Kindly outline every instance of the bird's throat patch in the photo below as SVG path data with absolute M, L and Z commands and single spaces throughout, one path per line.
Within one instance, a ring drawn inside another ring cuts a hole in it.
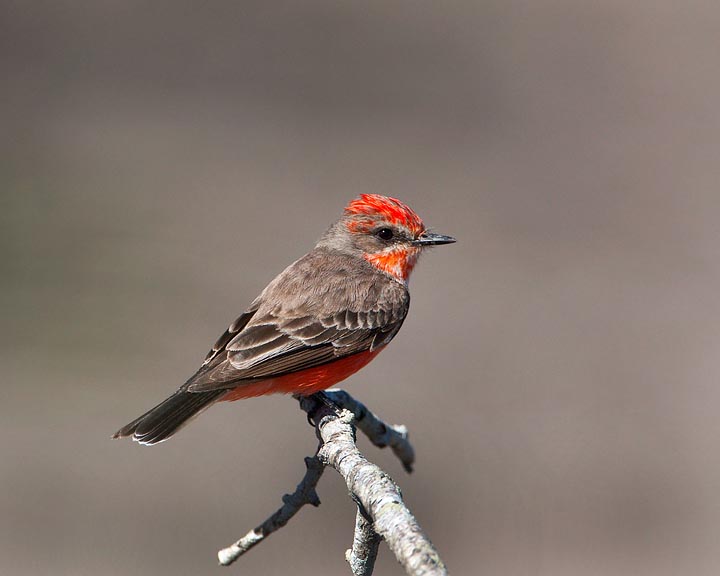
M 377 268 L 401 281 L 401 282 L 406 283 L 417 261 L 420 252 L 420 248 L 406 248 L 404 247 L 371 254 L 365 254 L 364 258 Z

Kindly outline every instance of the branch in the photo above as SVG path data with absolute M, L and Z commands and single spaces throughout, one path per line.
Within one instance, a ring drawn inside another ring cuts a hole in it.
M 446 576 L 447 571 L 436 550 L 404 503 L 398 487 L 386 473 L 366 459 L 356 447 L 352 423 L 353 415 L 345 410 L 339 415 L 333 413 L 329 407 L 323 405 L 313 413 L 309 411 L 324 442 L 318 453 L 320 460 L 338 471 L 345 480 L 350 492 L 362 505 L 373 522 L 374 529 L 385 541 L 407 573 L 413 576 Z M 301 407 L 306 409 L 302 400 Z
M 218 560 L 221 565 L 228 566 L 272 533 L 282 527 L 306 504 L 311 504 L 316 507 L 320 505 L 320 501 L 315 489 L 324 470 L 324 464 L 315 456 L 305 458 L 306 473 L 293 494 L 283 496 L 283 506 L 259 526 L 228 547 L 218 551 Z
M 346 550 L 346 559 L 352 570 L 353 576 L 370 576 L 374 570 L 374 566 L 381 540 L 381 538 L 375 531 L 370 520 L 366 518 L 365 514 L 360 505 L 358 505 L 353 543 L 352 549 Z
M 390 446 L 408 472 L 412 470 L 414 454 L 405 426 L 390 426 L 381 421 L 365 406 L 340 389 L 297 398 L 316 431 L 321 444 L 315 457 L 305 459 L 307 472 L 294 493 L 283 497 L 284 505 L 261 525 L 250 532 L 231 546 L 220 551 L 218 557 L 221 565 L 229 565 L 271 533 L 283 526 L 306 504 L 320 505 L 315 489 L 325 465 L 332 466 L 343 477 L 358 508 L 352 549 L 347 551 L 346 557 L 354 576 L 371 576 L 381 538 L 385 541 L 407 573 L 412 576 L 447 576 L 447 571 L 437 552 L 403 502 L 399 488 L 388 475 L 362 455 L 355 444 L 354 421 L 376 447 Z
M 414 450 L 408 439 L 408 432 L 406 427 L 402 425 L 388 425 L 378 418 L 363 404 L 341 389 L 332 389 L 325 392 L 332 402 L 353 413 L 354 423 L 369 439 L 376 447 L 383 448 L 388 445 L 401 462 L 406 472 L 411 473 L 415 458 Z

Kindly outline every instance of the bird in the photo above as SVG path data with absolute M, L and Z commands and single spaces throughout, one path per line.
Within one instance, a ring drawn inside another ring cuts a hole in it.
M 376 194 L 362 194 L 348 203 L 341 217 L 326 230 L 313 249 L 290 265 L 276 277 L 218 339 L 197 371 L 175 393 L 116 432 L 112 438 L 130 437 L 142 445 L 153 445 L 167 440 L 192 419 L 217 402 L 237 400 L 276 393 L 306 396 L 326 389 L 349 377 L 373 360 L 398 333 L 407 315 L 410 301 L 408 281 L 421 253 L 429 247 L 456 242 L 453 237 L 431 232 L 412 209 L 397 199 Z

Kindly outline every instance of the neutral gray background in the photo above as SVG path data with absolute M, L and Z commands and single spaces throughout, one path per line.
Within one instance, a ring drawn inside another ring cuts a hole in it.
M 397 195 L 438 231 L 458 236 L 457 245 L 435 249 L 415 270 L 411 316 L 393 345 L 346 387 L 387 419 L 409 425 L 418 453 L 417 472 L 408 478 L 389 454 L 361 445 L 402 484 L 407 501 L 455 574 L 581 575 L 715 575 L 720 569 L 720 301 L 719 5 L 715 2 L 638 1 L 348 2 L 92 2 L 2 2 L 0 20 L 0 291 L 2 317 L 0 430 L 0 573 L 14 575 L 347 574 L 342 554 L 350 542 L 354 509 L 337 474 L 328 473 L 319 487 L 323 506 L 307 510 L 230 570 L 215 567 L 215 552 L 263 519 L 298 481 L 315 439 L 293 401 L 277 396 L 215 407 L 170 442 L 151 448 L 109 440 L 111 432 L 174 390 L 196 368 L 214 339 L 277 272 L 309 248 L 350 199 L 363 191 Z M 402 573 L 384 549 L 377 574 Z

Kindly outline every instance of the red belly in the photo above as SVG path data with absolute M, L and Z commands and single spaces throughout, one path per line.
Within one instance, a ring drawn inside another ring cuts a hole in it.
M 246 398 L 277 393 L 295 393 L 306 395 L 329 388 L 353 374 L 365 366 L 380 352 L 381 348 L 371 351 L 361 352 L 323 365 L 284 375 L 279 377 L 252 383 L 242 384 L 231 390 L 219 400 L 223 401 L 233 401 Z

